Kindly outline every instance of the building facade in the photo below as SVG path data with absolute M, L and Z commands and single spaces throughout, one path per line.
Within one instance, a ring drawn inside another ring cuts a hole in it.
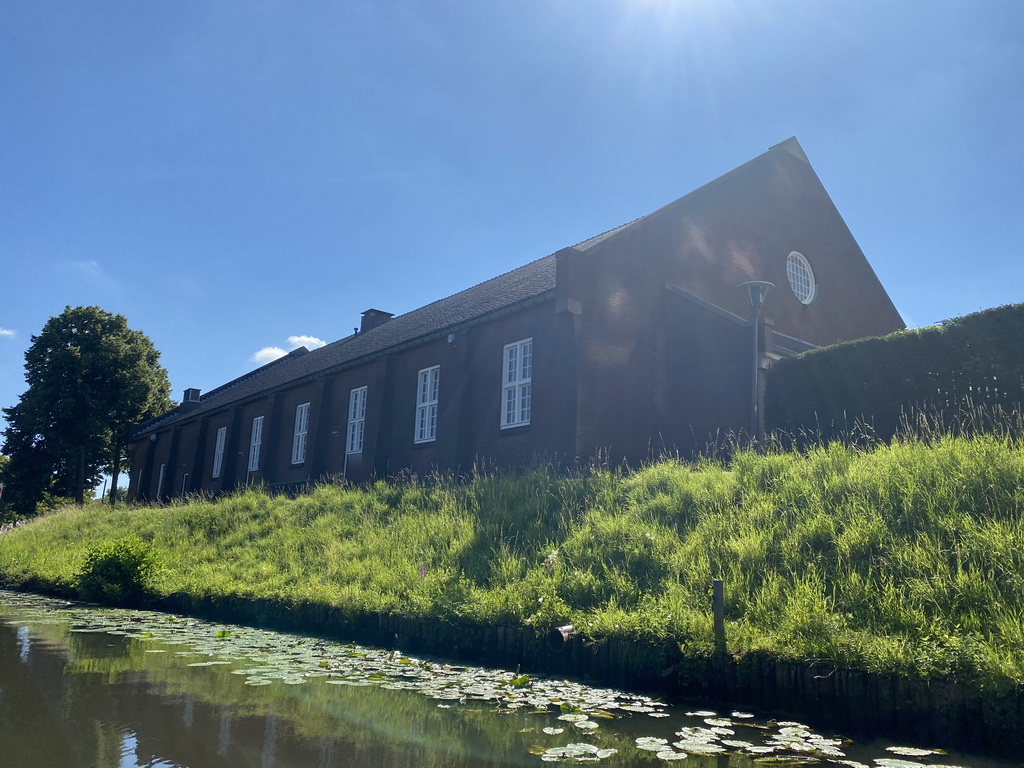
M 162 500 L 194 491 L 223 492 L 251 483 L 288 488 L 333 475 L 358 482 L 402 472 L 468 471 L 475 467 L 520 467 L 543 461 L 565 463 L 598 455 L 635 464 L 664 453 L 693 455 L 718 437 L 750 430 L 755 336 L 757 366 L 767 369 L 772 359 L 840 341 L 887 334 L 905 325 L 794 138 L 789 140 L 652 214 L 399 317 L 374 309 L 364 312 L 359 332 L 309 353 L 303 348 L 208 393 L 188 389 L 178 409 L 142 427 L 135 436 L 129 494 L 134 500 Z M 774 283 L 756 330 L 743 283 L 754 279 Z

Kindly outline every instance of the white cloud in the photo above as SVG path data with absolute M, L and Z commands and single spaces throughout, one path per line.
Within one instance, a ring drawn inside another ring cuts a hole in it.
M 0 337 L 13 338 L 16 336 L 16 331 L 9 329 L 0 327 Z
M 287 351 L 279 347 L 264 347 L 252 355 L 251 361 L 259 364 L 264 365 L 287 355 Z
M 325 346 L 328 342 L 313 336 L 305 335 L 289 336 L 287 341 L 292 345 L 292 349 L 296 349 L 301 346 L 305 346 L 309 350 L 316 349 Z
M 309 335 L 294 335 L 288 337 L 289 350 L 274 346 L 264 347 L 252 355 L 251 361 L 260 365 L 264 365 L 287 355 L 289 352 L 304 346 L 309 350 L 313 350 L 325 346 L 327 342 L 317 337 Z

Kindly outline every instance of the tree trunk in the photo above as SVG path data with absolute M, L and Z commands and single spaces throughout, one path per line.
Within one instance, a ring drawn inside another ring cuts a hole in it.
M 112 508 L 116 503 L 120 464 L 121 445 L 119 440 L 115 439 L 115 442 L 111 465 L 111 484 L 109 500 Z
M 76 483 L 75 492 L 76 503 L 79 507 L 84 505 L 84 492 L 85 470 L 85 449 L 83 445 L 78 452 L 78 464 L 76 474 Z

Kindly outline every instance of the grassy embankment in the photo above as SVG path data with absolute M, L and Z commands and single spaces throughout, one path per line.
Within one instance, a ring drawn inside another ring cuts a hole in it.
M 153 582 L 156 592 L 269 597 L 328 603 L 355 614 L 380 611 L 479 623 L 577 624 L 593 636 L 674 637 L 688 654 L 709 654 L 713 643 L 709 599 L 711 579 L 724 579 L 729 650 L 736 655 L 759 650 L 786 659 L 824 659 L 873 671 L 1018 683 L 1024 678 L 1024 445 L 1005 436 L 901 441 L 868 450 L 832 445 L 802 453 L 738 453 L 727 466 L 709 461 L 692 467 L 668 460 L 628 473 L 600 468 L 567 477 L 543 469 L 519 476 L 478 476 L 461 484 L 445 477 L 376 484 L 362 488 L 324 485 L 294 500 L 251 491 L 215 501 L 195 500 L 163 507 L 61 509 L 0 538 L 0 582 L 56 585 L 71 593 L 87 552 L 97 544 L 135 534 L 154 546 L 161 566 Z

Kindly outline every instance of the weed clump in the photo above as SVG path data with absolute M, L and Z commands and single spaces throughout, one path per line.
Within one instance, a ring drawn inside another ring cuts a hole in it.
M 130 537 L 102 543 L 88 552 L 82 569 L 78 575 L 76 585 L 80 596 L 86 600 L 119 604 L 139 602 L 152 592 L 152 578 L 156 569 L 157 560 L 154 548 L 137 537 Z

